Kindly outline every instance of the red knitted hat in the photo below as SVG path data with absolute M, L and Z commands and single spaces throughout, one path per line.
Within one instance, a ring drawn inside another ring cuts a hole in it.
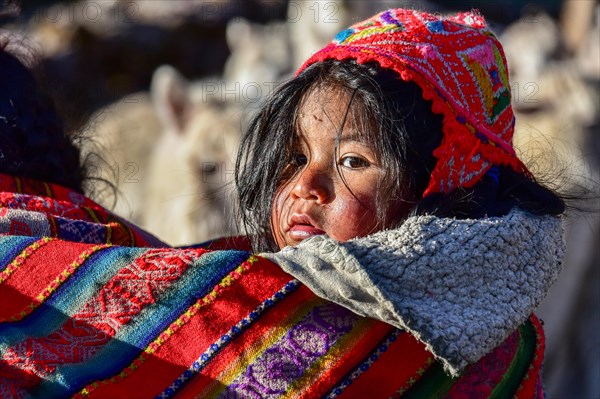
M 517 157 L 512 144 L 515 120 L 512 108 L 506 60 L 500 43 L 485 23 L 484 17 L 475 12 L 460 13 L 454 16 L 444 17 L 414 10 L 392 9 L 380 13 L 337 34 L 332 42 L 309 58 L 299 70 L 297 74 L 311 64 L 328 59 L 354 59 L 359 63 L 376 62 L 382 67 L 396 71 L 403 80 L 416 82 L 421 88 L 425 99 L 432 100 L 432 111 L 444 115 L 442 143 L 433 153 L 438 160 L 423 196 L 438 192 L 448 193 L 458 187 L 471 187 L 494 165 L 510 165 L 515 171 L 529 175 L 529 171 Z

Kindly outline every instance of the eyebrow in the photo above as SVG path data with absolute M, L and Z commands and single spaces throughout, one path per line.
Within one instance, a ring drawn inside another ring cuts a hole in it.
M 363 135 L 356 133 L 349 133 L 351 134 L 346 134 L 341 136 L 337 136 L 339 137 L 339 142 L 345 142 L 352 141 L 357 142 L 363 144 L 369 144 L 369 142 L 366 136 L 367 135 Z

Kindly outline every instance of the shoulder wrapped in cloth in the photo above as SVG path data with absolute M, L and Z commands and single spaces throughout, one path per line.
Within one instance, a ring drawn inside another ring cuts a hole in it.
M 476 363 L 466 366 L 458 378 L 443 371 L 446 361 L 425 332 L 414 335 L 380 321 L 362 317 L 315 295 L 311 290 L 268 260 L 244 250 L 243 240 L 223 240 L 192 248 L 169 248 L 80 195 L 55 185 L 0 175 L 0 398 L 46 398 L 77 397 L 103 398 L 322 397 L 481 397 L 514 395 L 528 399 L 540 394 L 539 375 L 543 352 L 543 334 L 534 316 L 509 332 Z M 418 319 L 402 319 L 403 311 L 380 278 L 367 269 L 360 269 L 360 278 L 369 277 L 376 288 L 367 290 L 385 304 L 374 312 L 389 315 L 381 318 L 416 333 Z M 356 241 L 337 248 L 347 257 L 352 250 L 358 259 L 376 256 L 375 240 L 371 249 Z M 283 252 L 280 261 L 292 270 L 297 263 Z M 354 310 L 373 316 L 371 309 L 343 303 Z M 330 266 L 319 262 L 323 271 L 340 264 L 336 261 Z M 354 297 L 340 286 L 342 297 Z M 440 293 L 434 290 L 427 294 L 434 297 Z M 459 330 L 454 342 L 461 342 Z M 436 326 L 432 312 L 430 325 Z

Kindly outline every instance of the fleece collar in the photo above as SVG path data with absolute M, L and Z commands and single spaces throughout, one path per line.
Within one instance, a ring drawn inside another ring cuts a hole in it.
M 408 331 L 426 345 L 451 375 L 456 376 L 469 364 L 474 363 L 497 346 L 528 318 L 546 295 L 550 287 L 558 278 L 564 253 L 563 237 L 560 219 L 552 216 L 538 216 L 516 209 L 504 217 L 460 220 L 430 216 L 409 217 L 401 227 L 376 233 L 370 236 L 339 243 L 325 236 L 314 237 L 294 247 L 287 247 L 275 254 L 263 254 L 306 285 L 319 296 L 342 305 L 360 315 L 375 318 Z

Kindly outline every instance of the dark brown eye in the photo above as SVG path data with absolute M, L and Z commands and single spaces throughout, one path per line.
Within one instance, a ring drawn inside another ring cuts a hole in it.
M 341 159 L 340 164 L 341 166 L 352 169 L 357 169 L 364 168 L 370 166 L 370 163 L 366 160 L 360 157 L 356 156 L 346 156 Z

